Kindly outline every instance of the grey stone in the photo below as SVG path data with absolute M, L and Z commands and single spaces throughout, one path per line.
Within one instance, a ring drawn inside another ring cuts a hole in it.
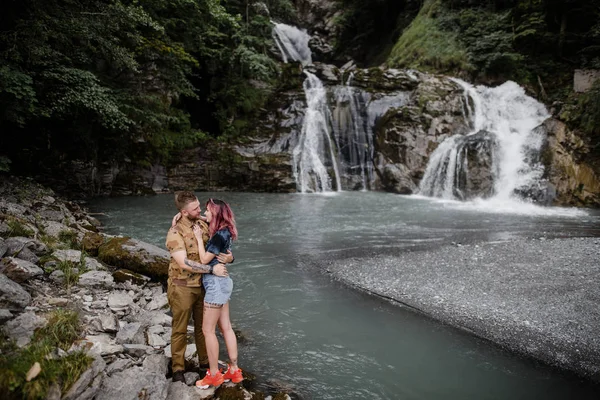
M 17 255 L 26 248 L 30 250 L 30 252 L 38 256 L 47 254 L 48 252 L 47 246 L 38 240 L 30 238 L 20 237 L 12 237 L 5 240 L 5 243 L 7 247 L 7 254 L 13 256 Z
M 71 300 L 64 298 L 52 298 L 48 299 L 47 303 L 52 306 L 57 306 L 61 307 L 66 306 L 69 302 Z
M 13 319 L 13 314 L 7 309 L 0 309 L 0 324 L 2 324 L 11 319 L 12 317 Z
M 43 275 L 43 270 L 34 264 L 28 261 L 16 258 L 7 257 L 2 260 L 0 267 L 0 272 L 4 273 L 9 278 L 18 283 L 23 283 L 37 276 Z
M 200 378 L 200 374 L 196 372 L 186 372 L 184 375 L 186 385 L 191 386 L 195 385 L 196 381 L 198 381 Z
M 104 356 L 122 353 L 124 350 L 123 346 L 116 344 L 110 336 L 106 334 L 101 334 L 97 335 L 89 335 L 85 337 L 84 341 L 91 343 L 91 345 L 89 348 L 89 352 L 97 354 Z
M 203 390 L 198 388 L 194 386 L 189 386 L 182 382 L 170 382 L 168 390 L 167 399 L 187 400 L 212 399 L 216 390 L 214 387 L 207 389 Z
M 104 270 L 106 269 L 99 261 L 94 258 L 90 257 L 86 257 L 84 261 L 85 269 L 86 269 L 90 271 Z
M 34 312 L 26 312 L 11 320 L 4 324 L 3 330 L 9 338 L 11 338 L 16 341 L 17 346 L 22 347 L 30 343 L 31 337 L 33 336 L 35 329 L 40 328 L 46 325 L 47 321 L 45 318 L 37 316 Z
M 6 308 L 13 311 L 23 310 L 31 301 L 31 297 L 28 292 L 23 289 L 19 284 L 13 281 L 4 274 L 0 273 L 0 307 Z
M 99 325 L 102 332 L 115 333 L 119 331 L 120 327 L 118 318 L 114 314 L 110 313 L 100 313 L 96 318 L 97 322 Z
M 132 296 L 125 292 L 112 292 L 108 298 L 108 306 L 111 310 L 115 311 L 124 311 L 128 310 L 133 303 L 133 299 Z
M 138 400 L 141 398 L 148 400 L 163 400 L 167 398 L 168 390 L 168 383 L 166 378 L 163 374 L 159 374 L 152 372 L 146 373 L 143 368 L 137 367 L 133 367 L 120 372 L 114 373 L 113 375 L 104 379 L 100 390 L 96 397 L 96 400 L 112 400 L 116 399 L 123 400 Z
M 107 375 L 111 375 L 118 372 L 121 372 L 126 369 L 130 368 L 133 364 L 133 362 L 129 359 L 118 359 L 113 362 L 109 364 L 105 371 Z
M 29 248 L 25 247 L 15 256 L 18 258 L 27 261 L 36 265 L 40 260 Z
M 144 336 L 144 326 L 139 322 L 132 322 L 122 326 L 116 336 L 116 341 L 121 344 L 127 343 L 130 344 L 145 344 L 146 342 Z
M 59 222 L 51 221 L 43 221 L 42 224 L 44 231 L 48 236 L 58 239 L 62 231 L 63 232 L 71 232 L 72 229 L 65 225 Z
M 98 287 L 110 287 L 114 286 L 114 280 L 112 276 L 109 272 L 105 271 L 90 271 L 80 275 L 78 283 L 79 286 Z
M 127 343 L 122 345 L 125 353 L 134 357 L 140 358 L 146 354 L 153 352 L 153 348 L 145 345 L 146 344 L 131 344 Z
M 163 293 L 158 296 L 154 298 L 151 302 L 147 304 L 145 308 L 150 311 L 158 310 L 161 309 L 165 308 L 168 304 L 167 293 Z
M 55 250 L 52 255 L 61 261 L 67 261 L 76 264 L 80 263 L 82 253 L 78 250 L 74 250 L 70 249 L 66 250 L 58 249 L 60 250 Z
M 167 357 L 162 354 L 150 354 L 144 359 L 142 366 L 145 373 L 154 373 L 164 375 L 166 375 L 168 370 L 169 360 Z
M 63 283 L 65 279 L 64 277 L 65 275 L 63 271 L 59 270 L 54 270 L 49 276 L 50 280 L 56 283 Z
M 102 357 L 96 356 L 91 366 L 78 379 L 64 396 L 61 400 L 72 400 L 91 399 L 98 392 L 102 378 L 101 372 L 106 368 L 106 364 Z M 97 381 L 99 375 L 101 379 Z M 92 388 L 92 393 L 88 392 Z

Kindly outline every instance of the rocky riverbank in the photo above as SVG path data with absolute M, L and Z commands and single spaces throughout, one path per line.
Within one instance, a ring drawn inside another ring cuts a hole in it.
M 0 182 L 0 263 L 0 389 L 8 394 L 8 398 L 21 398 L 25 392 L 30 398 L 63 399 L 216 399 L 284 399 L 290 397 L 284 393 L 265 394 L 253 390 L 254 377 L 248 373 L 243 385 L 223 385 L 220 389 L 200 390 L 193 385 L 200 375 L 195 355 L 195 345 L 188 344 L 186 383 L 172 383 L 170 377 L 170 346 L 171 322 L 166 294 L 162 284 L 168 267 L 169 253 L 155 246 L 132 239 L 108 236 L 99 231 L 100 223 L 78 204 L 60 199 L 52 191 L 27 180 L 7 179 Z M 78 323 L 69 325 L 64 322 L 71 319 Z
M 600 314 L 598 307 L 600 300 L 600 238 L 573 238 L 546 240 L 524 240 L 496 243 L 445 246 L 434 250 L 405 252 L 398 255 L 364 259 L 354 258 L 332 261 L 325 267 L 332 276 L 350 285 L 411 307 L 450 325 L 464 329 L 516 352 L 600 381 L 600 340 L 598 333 Z

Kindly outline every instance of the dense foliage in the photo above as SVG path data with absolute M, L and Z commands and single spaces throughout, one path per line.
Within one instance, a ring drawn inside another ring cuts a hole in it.
M 417 67 L 435 71 L 466 75 L 484 81 L 499 81 L 514 79 L 535 89 L 542 99 L 547 96 L 557 98 L 563 97 L 562 89 L 570 84 L 574 68 L 600 68 L 600 0 L 490 0 L 484 1 L 462 0 L 426 0 L 419 14 L 405 31 L 390 55 L 388 64 L 401 67 Z
M 26 172 L 42 164 L 71 159 L 103 161 L 129 159 L 142 164 L 166 158 L 174 147 L 192 145 L 207 134 L 236 133 L 241 122 L 248 118 L 261 107 L 270 83 L 276 76 L 277 66 L 269 55 L 272 44 L 269 13 L 242 0 L 6 0 L 0 18 L 0 171 L 11 168 Z M 263 2 L 273 11 L 288 16 L 292 10 L 288 0 L 272 0 Z

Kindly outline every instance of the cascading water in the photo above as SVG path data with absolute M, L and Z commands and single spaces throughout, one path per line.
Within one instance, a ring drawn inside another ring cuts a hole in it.
M 310 35 L 305 30 L 301 30 L 295 27 L 280 23 L 273 22 L 274 26 L 272 34 L 282 56 L 284 62 L 286 63 L 290 60 L 301 62 L 304 66 L 312 63 L 312 54 L 308 44 L 310 39 Z
M 360 93 L 356 93 L 350 84 L 353 76 L 351 73 L 346 85 L 339 86 L 335 88 L 334 131 L 338 151 L 338 155 L 344 170 L 344 175 L 348 177 L 355 176 L 360 178 L 360 182 L 353 185 L 355 189 L 369 190 L 374 179 L 373 164 L 373 135 L 369 123 L 364 116 L 368 99 Z
M 397 92 L 374 96 L 363 90 L 351 86 L 352 75 L 344 85 L 335 86 L 332 93 L 328 93 L 320 79 L 305 68 L 304 73 L 307 77 L 303 84 L 307 105 L 305 110 L 301 129 L 286 142 L 292 146 L 293 170 L 298 192 L 317 192 L 340 191 L 344 188 L 352 190 L 367 190 L 372 188 L 375 177 L 373 160 L 374 156 L 373 129 L 378 118 L 384 115 L 389 108 L 403 106 L 409 97 L 406 92 Z M 300 62 L 305 67 L 312 64 L 312 55 L 308 45 L 310 38 L 306 31 L 274 21 L 273 36 L 284 62 L 293 61 Z M 329 97 L 333 107 L 328 104 Z
M 465 116 L 472 126 L 472 132 L 465 136 L 455 135 L 442 142 L 431 156 L 420 186 L 420 193 L 428 196 L 452 199 L 462 199 L 473 197 L 466 193 L 471 179 L 470 175 L 480 175 L 483 168 L 494 185 L 486 190 L 474 190 L 478 197 L 493 197 L 502 200 L 506 200 L 518 197 L 517 193 L 526 193 L 538 184 L 543 174 L 543 166 L 532 160 L 531 154 L 539 153 L 544 137 L 536 129 L 549 115 L 543 104 L 526 95 L 523 88 L 512 82 L 507 82 L 495 88 L 480 86 L 476 87 L 457 79 L 453 79 L 465 90 Z M 473 164 L 477 167 L 477 171 L 472 171 Z
M 315 75 L 305 71 L 307 77 L 303 85 L 306 96 L 307 107 L 298 143 L 293 151 L 294 174 L 299 191 L 304 193 L 310 191 L 328 192 L 333 190 L 326 163 L 333 167 L 337 191 L 341 190 L 340 176 L 329 131 L 331 120 L 326 97 L 327 93 L 322 83 Z

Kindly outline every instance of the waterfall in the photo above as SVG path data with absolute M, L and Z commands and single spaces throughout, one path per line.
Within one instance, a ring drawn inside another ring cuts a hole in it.
M 476 164 L 479 169 L 484 165 L 493 185 L 487 195 L 502 200 L 506 200 L 517 197 L 519 193 L 526 193 L 538 184 L 543 174 L 543 166 L 533 160 L 532 154 L 539 153 L 544 138 L 539 131 L 534 129 L 550 116 L 543 104 L 526 95 L 523 88 L 510 81 L 494 88 L 479 86 L 475 87 L 458 79 L 452 79 L 464 89 L 464 114 L 473 128 L 467 136 L 455 135 L 442 142 L 431 156 L 420 186 L 420 191 L 423 195 L 453 199 L 464 199 L 469 197 L 464 192 L 469 183 L 470 165 Z
M 377 120 L 390 108 L 404 105 L 409 97 L 405 91 L 382 95 L 374 95 L 352 86 L 352 73 L 346 82 L 336 86 L 328 92 L 326 88 L 310 67 L 303 70 L 306 76 L 303 85 L 307 105 L 305 109 L 301 128 L 289 142 L 292 147 L 293 172 L 298 192 L 319 192 L 340 191 L 344 188 L 352 190 L 368 190 L 372 188 L 375 177 L 374 170 L 374 148 L 373 129 Z M 312 64 L 312 55 L 308 44 L 310 37 L 305 30 L 279 23 L 274 22 L 273 37 L 278 47 L 284 62 L 293 61 L 299 62 L 305 67 Z
M 327 93 L 321 81 L 313 74 L 305 71 L 307 77 L 303 84 L 307 103 L 302 129 L 297 144 L 293 150 L 294 175 L 299 191 L 303 193 L 311 191 L 326 192 L 333 190 L 326 162 L 333 168 L 336 181 L 336 190 L 341 190 L 340 176 L 330 134 L 331 118 L 327 102 Z
M 368 98 L 362 93 L 351 86 L 352 72 L 345 85 L 336 87 L 334 93 L 335 100 L 334 115 L 334 133 L 340 162 L 344 170 L 344 177 L 357 177 L 360 181 L 349 184 L 355 189 L 370 190 L 374 177 L 373 154 L 374 149 L 373 142 L 373 134 L 365 111 Z
M 305 30 L 301 30 L 295 27 L 280 23 L 277 23 L 272 21 L 274 25 L 272 32 L 273 37 L 278 47 L 284 62 L 286 63 L 290 60 L 299 62 L 303 65 L 308 65 L 312 63 L 312 55 L 308 44 L 310 39 L 310 35 Z
M 295 146 L 292 152 L 293 162 L 293 171 L 298 191 L 303 192 L 329 192 L 333 190 L 329 169 L 333 169 L 332 174 L 335 179 L 335 190 L 342 191 L 337 159 L 334 155 L 334 144 L 331 137 L 331 117 L 327 102 L 327 91 L 319 78 L 308 71 L 303 71 L 307 77 L 303 84 L 307 105 L 301 130 Z M 312 64 L 312 55 L 308 44 L 310 37 L 306 31 L 283 24 L 274 22 L 273 36 L 281 53 L 284 62 L 291 60 L 299 62 L 304 66 Z

